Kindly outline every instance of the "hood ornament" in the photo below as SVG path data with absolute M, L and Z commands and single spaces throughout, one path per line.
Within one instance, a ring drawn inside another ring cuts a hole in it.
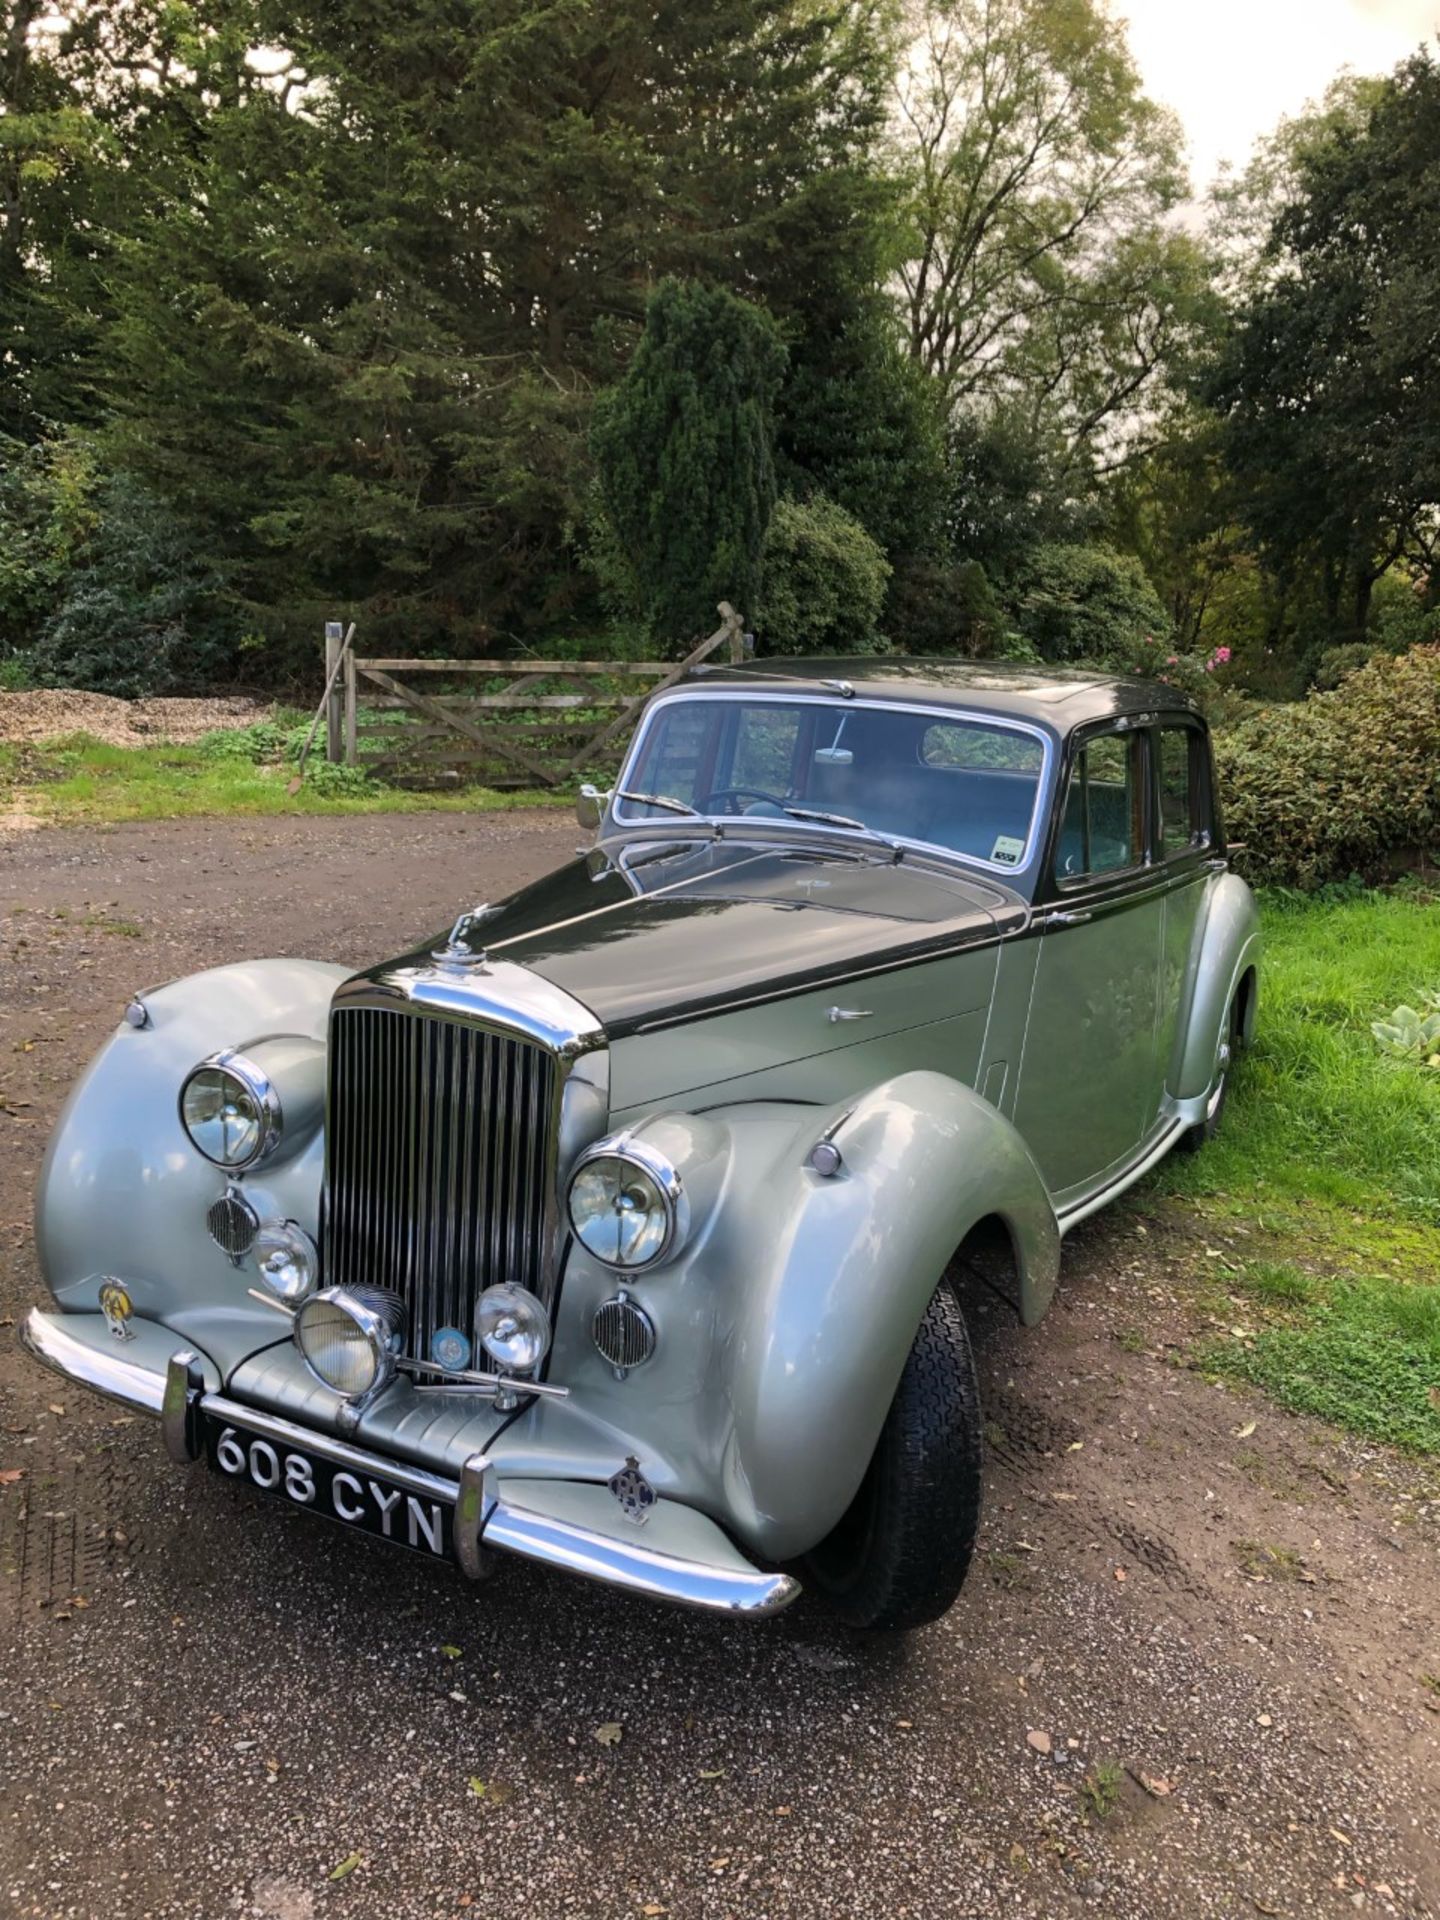
M 467 943 L 468 937 L 493 910 L 488 904 L 482 904 L 461 914 L 454 923 L 445 946 L 432 950 L 431 958 L 443 967 L 484 971 L 488 964 L 488 955 L 484 947 L 472 947 Z

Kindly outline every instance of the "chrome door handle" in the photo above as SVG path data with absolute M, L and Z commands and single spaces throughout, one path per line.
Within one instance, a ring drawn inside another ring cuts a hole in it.
M 829 1008 L 827 1016 L 829 1022 L 833 1024 L 859 1020 L 872 1016 L 872 1010 L 850 1009 L 834 1005 Z
M 1046 926 L 1073 926 L 1088 923 L 1093 917 L 1092 912 L 1088 910 L 1057 910 L 1046 915 L 1045 922 Z

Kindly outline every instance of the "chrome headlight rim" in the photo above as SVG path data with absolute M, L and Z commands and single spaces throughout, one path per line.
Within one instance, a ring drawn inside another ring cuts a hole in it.
M 669 1158 L 648 1143 L 623 1134 L 597 1142 L 580 1155 L 570 1173 L 566 1189 L 566 1213 L 570 1228 L 581 1248 L 614 1273 L 627 1274 L 652 1269 L 678 1254 L 688 1239 L 691 1224 L 689 1199 L 679 1172 Z M 579 1176 L 595 1162 L 609 1159 L 633 1165 L 649 1178 L 659 1194 L 665 1214 L 665 1230 L 657 1249 L 642 1260 L 626 1262 L 609 1259 L 593 1250 L 585 1240 L 573 1211 L 573 1192 Z
M 233 1049 L 223 1049 L 199 1061 L 185 1076 L 179 1091 L 177 1106 L 181 1126 L 189 1143 L 208 1162 L 229 1173 L 243 1172 L 260 1164 L 271 1156 L 279 1145 L 283 1127 L 283 1111 L 278 1092 L 270 1078 L 253 1060 Z M 192 1083 L 205 1071 L 227 1074 L 240 1084 L 256 1109 L 258 1128 L 256 1142 L 251 1151 L 242 1157 L 226 1159 L 208 1152 L 195 1136 L 186 1117 L 185 1101 Z
M 337 1286 L 310 1293 L 295 1310 L 292 1322 L 292 1340 L 310 1374 L 326 1388 L 351 1404 L 358 1404 L 377 1396 L 397 1377 L 402 1313 L 387 1312 L 380 1303 L 372 1305 L 359 1292 Z M 372 1360 L 371 1377 L 361 1388 L 348 1388 L 328 1379 L 306 1350 L 303 1338 L 307 1319 L 320 1307 L 336 1309 L 350 1319 L 359 1332 Z

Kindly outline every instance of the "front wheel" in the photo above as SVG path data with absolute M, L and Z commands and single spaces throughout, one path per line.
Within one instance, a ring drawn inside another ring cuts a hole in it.
M 954 1289 L 943 1280 L 926 1309 L 866 1474 L 852 1504 L 835 1528 L 806 1558 L 811 1582 L 852 1626 L 870 1629 L 908 1629 L 926 1624 L 947 1611 L 961 1589 L 972 1555 L 981 1509 L 983 1442 L 978 1383 L 965 1321 Z

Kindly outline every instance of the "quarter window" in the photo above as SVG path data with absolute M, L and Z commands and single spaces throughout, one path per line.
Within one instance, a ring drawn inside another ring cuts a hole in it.
M 1159 733 L 1159 774 L 1161 845 L 1162 857 L 1171 858 L 1188 850 L 1197 840 L 1194 769 L 1193 736 L 1189 728 L 1165 727 Z
M 1142 835 L 1141 783 L 1139 774 L 1141 737 L 1137 732 L 1125 735 L 1108 735 L 1092 740 L 1081 752 L 1071 774 L 1057 859 L 1057 872 L 1061 879 L 1124 870 L 1139 864 Z

